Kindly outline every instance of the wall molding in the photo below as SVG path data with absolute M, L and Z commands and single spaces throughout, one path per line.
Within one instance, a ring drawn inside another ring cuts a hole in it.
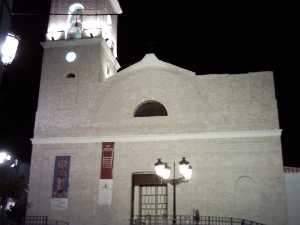
M 272 130 L 259 130 L 237 131 L 215 132 L 202 132 L 194 133 L 158 134 L 145 134 L 141 135 L 137 134 L 131 135 L 114 135 L 91 137 L 52 137 L 40 138 L 38 137 L 31 139 L 33 145 L 48 144 L 74 144 L 93 143 L 110 142 L 108 141 L 117 142 L 147 142 L 170 141 L 184 140 L 201 139 L 220 139 L 243 138 L 252 138 L 275 137 L 281 137 L 282 129 L 274 129 Z

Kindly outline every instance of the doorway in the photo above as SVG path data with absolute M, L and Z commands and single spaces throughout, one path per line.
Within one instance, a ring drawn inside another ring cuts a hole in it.
M 146 224 L 157 224 L 161 221 L 168 216 L 168 188 L 167 183 L 155 174 L 151 173 L 134 173 L 132 176 L 132 180 L 131 213 L 131 217 L 133 224 L 142 222 Z

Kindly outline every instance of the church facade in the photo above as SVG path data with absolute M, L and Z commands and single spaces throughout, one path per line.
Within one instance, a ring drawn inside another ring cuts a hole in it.
M 118 72 L 120 67 L 116 59 L 117 15 L 123 13 L 117 1 L 71 1 L 53 0 L 47 39 L 43 44 L 44 54 L 38 106 L 36 120 L 31 163 L 30 186 L 27 215 L 45 215 L 54 219 L 68 221 L 71 225 L 128 224 L 138 218 L 150 216 L 173 216 L 173 190 L 171 185 L 154 175 L 154 163 L 160 158 L 171 166 L 174 162 L 177 171 L 178 162 L 185 156 L 194 169 L 190 180 L 177 186 L 176 192 L 177 215 L 191 215 L 196 208 L 202 215 L 244 218 L 264 224 L 287 225 L 286 200 L 284 185 L 279 123 L 272 71 L 231 75 L 225 74 L 198 76 L 193 72 L 159 60 L 154 54 L 148 54 L 139 62 Z M 62 24 L 68 25 L 61 31 Z

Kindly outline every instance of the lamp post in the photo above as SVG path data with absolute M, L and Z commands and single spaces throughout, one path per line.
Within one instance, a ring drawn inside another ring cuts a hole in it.
M 176 209 L 176 186 L 182 183 L 187 182 L 191 178 L 192 174 L 192 168 L 189 162 L 183 157 L 181 161 L 179 163 L 179 172 L 182 176 L 183 177 L 176 178 L 175 162 L 174 160 L 173 167 L 173 178 L 169 178 L 171 173 L 171 168 L 159 158 L 155 164 L 154 165 L 156 174 L 160 177 L 165 180 L 173 186 L 173 224 L 176 224 L 176 214 L 177 216 Z

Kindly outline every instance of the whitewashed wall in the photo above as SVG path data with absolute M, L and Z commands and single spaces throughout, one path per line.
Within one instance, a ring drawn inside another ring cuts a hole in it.
M 148 55 L 140 62 L 118 73 L 108 80 L 98 79 L 103 76 L 102 71 L 103 60 L 109 60 L 95 45 L 73 47 L 79 52 L 80 60 L 72 65 L 66 65 L 62 58 L 52 58 L 67 51 L 66 47 L 45 49 L 42 77 L 33 148 L 29 200 L 31 204 L 28 214 L 46 214 L 58 219 L 70 221 L 72 225 L 113 224 L 127 224 L 130 216 L 131 176 L 133 172 L 153 171 L 153 164 L 159 156 L 170 163 L 185 156 L 190 160 L 194 170 L 193 178 L 189 183 L 181 185 L 178 189 L 178 214 L 192 214 L 192 208 L 199 208 L 201 215 L 229 216 L 245 218 L 272 225 L 287 225 L 286 202 L 283 181 L 280 135 L 272 72 L 264 72 L 234 75 L 219 75 L 197 76 L 192 72 L 158 60 L 154 55 Z M 60 154 L 71 154 L 70 193 L 68 211 L 60 212 L 50 210 L 49 206 L 52 184 L 54 157 Z M 115 151 L 113 201 L 111 207 L 97 207 L 97 180 L 99 176 L 101 145 L 102 141 L 115 141 Z M 133 118 L 133 114 L 137 106 L 145 100 L 155 100 L 164 104 L 168 112 L 168 117 Z M 78 78 L 71 82 L 65 81 L 63 75 L 70 70 L 79 74 Z M 170 197 L 170 207 L 173 199 Z

